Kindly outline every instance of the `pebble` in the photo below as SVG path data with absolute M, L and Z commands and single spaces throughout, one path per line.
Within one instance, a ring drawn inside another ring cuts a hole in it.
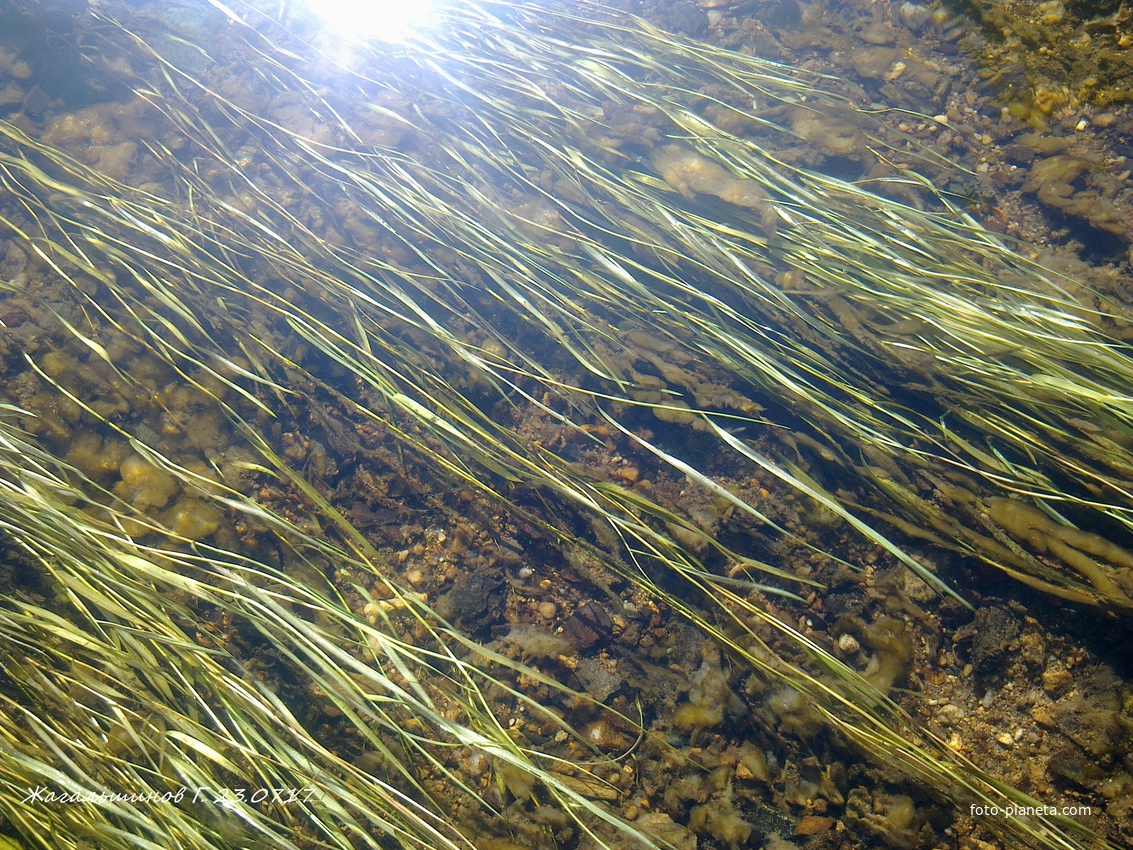
M 960 707 L 952 703 L 947 703 L 939 708 L 936 714 L 938 722 L 950 726 L 958 725 L 966 716 L 964 710 Z
M 900 77 L 907 68 L 907 64 L 901 61 L 897 61 L 892 64 L 885 76 L 885 80 L 889 81 L 893 81 Z
M 1049 694 L 1055 693 L 1063 690 L 1069 686 L 1073 680 L 1072 674 L 1067 670 L 1059 665 L 1053 664 L 1042 674 L 1043 689 Z
M 815 835 L 827 831 L 833 827 L 835 823 L 835 819 L 831 817 L 823 817 L 812 815 L 805 815 L 797 824 L 795 830 L 796 835 L 806 836 Z
M 837 646 L 842 652 L 848 654 L 853 654 L 859 651 L 860 647 L 859 641 L 853 636 L 849 634 L 842 634 L 838 639 Z

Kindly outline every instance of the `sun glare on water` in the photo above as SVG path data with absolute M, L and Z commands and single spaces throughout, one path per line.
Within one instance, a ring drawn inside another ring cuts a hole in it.
M 400 42 L 408 38 L 429 22 L 435 7 L 434 0 L 307 0 L 306 4 L 311 12 L 321 20 L 327 36 L 349 42 L 372 40 L 391 42 Z

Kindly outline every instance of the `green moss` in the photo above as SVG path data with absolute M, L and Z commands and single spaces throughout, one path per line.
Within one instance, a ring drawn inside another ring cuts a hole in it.
M 149 463 L 139 455 L 131 454 L 121 464 L 119 470 L 121 479 L 115 488 L 115 494 L 135 507 L 141 509 L 165 507 L 179 488 L 176 481 L 172 476 Z
M 868 660 L 863 676 L 884 695 L 903 677 L 913 654 L 912 640 L 903 622 L 887 617 L 882 617 L 868 625 L 857 617 L 843 616 L 836 623 L 834 631 L 835 636 L 846 634 L 854 636 L 868 652 Z
M 737 848 L 746 844 L 754 829 L 753 825 L 742 818 L 735 807 L 730 788 L 714 799 L 703 804 L 694 806 L 690 811 L 689 826 L 695 833 L 708 835 L 731 848 Z
M 1133 100 L 1133 37 L 1128 30 L 1128 14 L 1116 9 L 1106 10 L 1094 4 L 1067 4 L 1037 0 L 965 0 L 952 6 L 981 25 L 961 42 L 998 93 L 1010 115 L 1035 127 L 1045 127 L 1053 115 L 1064 108 L 1075 109 L 1087 104 L 1102 106 Z
M 679 728 L 685 730 L 719 725 L 723 721 L 727 705 L 736 703 L 737 699 L 728 686 L 727 678 L 722 669 L 705 663 L 693 677 L 689 695 L 689 702 L 679 705 L 674 715 L 674 724 Z

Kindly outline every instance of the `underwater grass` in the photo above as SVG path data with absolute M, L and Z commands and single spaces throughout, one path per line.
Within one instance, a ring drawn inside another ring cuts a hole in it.
M 485 808 L 489 803 L 452 770 L 444 752 L 467 746 L 539 779 L 544 794 L 588 830 L 653 841 L 557 770 L 559 756 L 519 742 L 492 715 L 493 687 L 578 735 L 508 682 L 500 666 L 564 692 L 556 680 L 467 638 L 396 581 L 362 533 L 271 443 L 271 423 L 318 393 L 388 434 L 450 481 L 475 489 L 669 605 L 764 675 L 798 689 L 841 736 L 956 803 L 1034 803 L 930 737 L 862 677 L 758 605 L 759 594 L 795 595 L 809 586 L 789 569 L 726 547 L 679 510 L 581 465 L 511 427 L 504 410 L 536 410 L 586 440 L 598 422 L 782 538 L 810 547 L 671 446 L 640 434 L 641 413 L 713 440 L 717 448 L 829 510 L 941 591 L 961 597 L 876 523 L 988 561 L 1034 586 L 1083 603 L 1130 608 L 1122 551 L 1071 527 L 1095 514 L 1127 526 L 1129 356 L 1109 329 L 1126 327 L 1117 310 L 1015 254 L 944 203 L 920 207 L 790 165 L 769 151 L 791 141 L 790 112 L 850 109 L 811 75 L 673 38 L 631 18 L 556 13 L 536 5 L 453 4 L 446 28 L 387 60 L 371 55 L 348 77 L 352 97 L 333 102 L 315 93 L 328 60 L 250 9 L 207 48 L 143 15 L 117 21 L 98 11 L 105 54 L 131 56 L 129 85 L 156 127 L 139 157 L 151 178 L 142 189 L 101 173 L 77 152 L 0 123 L 6 228 L 73 292 L 74 304 L 55 308 L 59 329 L 139 392 L 148 392 L 111 353 L 111 338 L 126 337 L 216 404 L 249 450 L 236 466 L 287 491 L 311 518 L 284 515 L 234 484 L 222 458 L 175 456 L 129 416 L 108 412 L 29 355 L 39 378 L 200 500 L 282 542 L 290 568 L 180 536 L 4 421 L 4 522 L 10 538 L 42 572 L 48 600 L 6 596 L 6 787 L 111 788 L 254 787 L 314 789 L 307 800 L 286 806 L 144 803 L 21 808 L 10 795 L 0 805 L 25 836 L 53 834 L 66 846 L 212 846 L 260 841 L 271 846 L 378 846 L 383 833 L 405 847 L 470 846 L 420 780 L 428 772 Z M 285 671 L 332 710 L 382 778 L 326 746 L 269 682 Z M 1076 823 L 1012 818 L 988 824 L 1034 847 L 1098 846 Z M 226 639 L 198 626 L 205 615 L 243 624 L 268 646 L 280 670 L 260 677 Z M 225 50 L 257 58 L 255 102 L 224 95 L 204 80 Z M 614 543 L 586 544 L 518 500 L 525 491 L 591 519 Z M 774 432 L 785 408 L 800 436 L 771 458 L 744 433 Z M 892 396 L 896 382 L 918 384 L 940 401 L 931 415 Z M 705 116 L 746 111 L 756 102 L 755 130 L 737 136 Z M 308 578 L 332 567 L 353 578 L 354 599 Z M 657 580 L 674 574 L 702 592 L 706 613 Z M 798 658 L 784 659 L 755 634 L 754 622 L 776 629 Z M 890 179 L 936 201 L 927 182 L 909 170 Z M 1049 524 L 998 500 L 1011 493 L 1040 507 Z M 961 508 L 951 518 L 924 495 L 927 482 Z M 711 569 L 713 558 L 744 568 L 742 583 Z M 618 130 L 614 106 L 644 117 Z M 821 471 L 822 456 L 838 460 L 838 478 Z M 1036 557 L 1037 538 L 1063 567 Z M 297 356 L 299 340 L 323 359 Z

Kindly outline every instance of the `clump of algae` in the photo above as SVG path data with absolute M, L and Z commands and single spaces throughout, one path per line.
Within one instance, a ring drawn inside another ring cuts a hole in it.
M 963 48 L 981 65 L 984 76 L 997 91 L 1009 113 L 1018 120 L 1043 128 L 1058 111 L 1090 105 L 1103 108 L 1133 100 L 1133 9 L 1122 3 L 1050 2 L 1046 0 L 1009 0 L 1005 2 L 969 0 L 952 4 L 980 25 L 961 41 Z

